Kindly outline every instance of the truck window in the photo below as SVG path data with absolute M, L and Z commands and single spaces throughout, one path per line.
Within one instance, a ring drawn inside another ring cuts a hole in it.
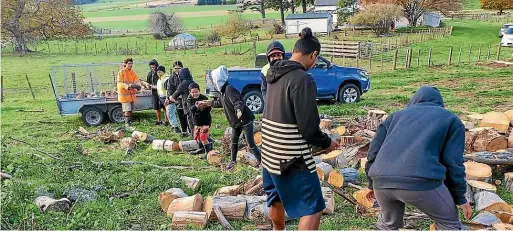
M 320 59 L 317 59 L 315 64 L 315 68 L 327 68 L 327 63 L 324 61 Z
M 261 68 L 267 64 L 268 62 L 267 57 L 264 55 L 257 55 L 255 59 L 255 68 Z

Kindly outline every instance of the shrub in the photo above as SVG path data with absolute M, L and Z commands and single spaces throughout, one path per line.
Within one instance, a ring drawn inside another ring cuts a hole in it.
M 221 41 L 221 37 L 219 33 L 215 28 L 214 30 L 210 31 L 206 36 L 205 38 L 207 42 L 212 44 L 217 43 Z
M 247 20 L 243 18 L 241 13 L 235 12 L 231 12 L 227 21 L 225 24 L 220 26 L 219 28 L 220 30 L 220 34 L 231 39 L 233 43 L 234 38 L 235 39 L 236 39 L 242 35 L 245 35 L 249 30 L 249 24 Z
M 350 18 L 349 22 L 355 25 L 362 25 L 369 26 L 376 34 L 387 33 L 390 29 L 393 22 L 398 18 L 402 16 L 402 10 L 399 6 L 392 4 L 369 4 L 362 10 Z

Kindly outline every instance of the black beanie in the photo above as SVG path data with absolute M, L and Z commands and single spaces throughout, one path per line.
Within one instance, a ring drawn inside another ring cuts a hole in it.
M 196 89 L 200 89 L 200 87 L 197 83 L 193 82 L 195 83 L 191 83 L 188 88 L 190 90 L 196 88 Z
M 165 67 L 163 66 L 158 66 L 156 70 L 157 71 L 161 71 L 165 73 L 166 71 Z

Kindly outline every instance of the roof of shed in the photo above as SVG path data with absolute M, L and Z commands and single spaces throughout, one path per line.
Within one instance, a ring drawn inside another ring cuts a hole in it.
M 292 14 L 288 15 L 286 19 L 288 20 L 291 19 L 317 19 L 328 18 L 331 16 L 330 13 L 326 13 L 324 12 L 322 13 L 310 13 L 296 14 Z

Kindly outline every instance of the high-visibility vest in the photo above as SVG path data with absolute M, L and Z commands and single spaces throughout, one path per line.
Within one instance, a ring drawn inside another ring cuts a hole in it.
M 139 80 L 137 76 L 133 70 L 129 70 L 125 68 L 118 72 L 117 85 L 118 100 L 120 103 L 124 103 L 135 102 L 136 98 L 136 89 L 132 89 L 128 90 L 127 89 L 130 84 L 138 84 Z

